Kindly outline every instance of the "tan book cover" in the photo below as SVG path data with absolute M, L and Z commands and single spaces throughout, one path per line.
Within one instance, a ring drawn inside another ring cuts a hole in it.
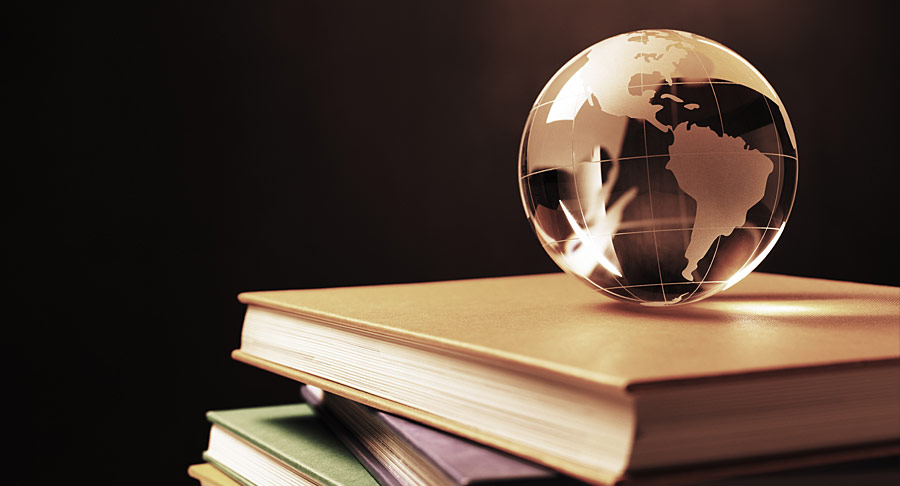
M 202 486 L 243 486 L 230 477 L 209 463 L 202 463 L 189 466 L 188 471 L 189 476 L 199 481 Z
M 238 299 L 252 308 L 270 309 L 344 332 L 469 361 L 488 368 L 515 372 L 547 383 L 600 395 L 626 396 L 636 411 L 643 402 L 633 397 L 676 397 L 684 390 L 738 386 L 779 377 L 784 388 L 796 377 L 835 376 L 835 384 L 854 383 L 856 373 L 872 371 L 886 380 L 900 379 L 900 288 L 754 273 L 726 292 L 700 303 L 670 308 L 643 308 L 608 300 L 565 274 L 552 274 L 393 285 L 242 293 Z M 394 412 L 529 458 L 591 482 L 608 484 L 648 475 L 610 467 L 585 466 L 582 461 L 536 448 L 536 444 L 496 435 L 491 431 L 409 403 L 340 378 L 267 357 L 246 336 L 241 348 L 233 353 L 233 358 L 390 412 Z M 890 432 L 882 443 L 865 445 L 865 451 L 896 452 L 900 426 L 886 418 Z M 636 444 L 641 438 L 639 422 L 631 424 Z M 898 400 L 888 390 L 887 404 Z M 784 393 L 784 389 L 767 391 L 774 396 Z M 707 470 L 730 470 L 720 464 Z M 778 464 L 783 453 L 768 461 Z M 843 448 L 830 448 L 840 454 Z

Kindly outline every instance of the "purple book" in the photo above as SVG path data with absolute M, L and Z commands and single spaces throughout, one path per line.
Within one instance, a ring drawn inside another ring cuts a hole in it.
M 313 387 L 303 386 L 300 391 L 305 400 L 314 407 L 339 438 L 382 485 L 389 486 L 430 485 L 532 485 L 583 484 L 541 466 L 497 450 L 409 420 L 322 391 Z

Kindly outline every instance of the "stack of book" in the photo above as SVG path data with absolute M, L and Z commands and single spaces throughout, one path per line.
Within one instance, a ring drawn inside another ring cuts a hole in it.
M 234 359 L 303 383 L 299 404 L 210 412 L 210 442 L 202 463 L 190 467 L 189 474 L 205 485 L 344 484 L 420 485 L 513 484 L 666 484 L 716 481 L 720 484 L 795 483 L 802 481 L 892 482 L 900 478 L 900 288 L 755 273 L 721 295 L 689 306 L 657 309 L 637 307 L 606 300 L 567 275 L 554 274 L 376 286 L 243 293 L 238 298 L 247 305 L 240 348 L 231 353 Z

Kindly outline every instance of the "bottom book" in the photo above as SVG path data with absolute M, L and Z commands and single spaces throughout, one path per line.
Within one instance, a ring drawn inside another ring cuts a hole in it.
M 320 420 L 307 404 L 282 405 L 208 412 L 207 417 L 211 424 L 208 448 L 203 454 L 203 459 L 235 481 L 245 486 L 282 485 L 348 486 L 378 486 L 377 482 L 359 462 Z
M 305 388 L 303 394 L 314 405 L 294 404 L 208 412 L 207 417 L 211 422 L 209 446 L 202 456 L 206 463 L 189 466 L 188 474 L 205 486 L 351 485 L 401 486 L 449 484 L 476 485 L 487 484 L 572 485 L 580 482 L 519 459 L 398 417 L 320 394 L 315 389 Z M 874 486 L 900 484 L 900 456 L 740 477 L 701 483 L 708 486 L 802 485 L 829 486 L 847 484 L 864 484 Z M 431 463 L 437 470 L 436 475 L 420 476 L 396 473 L 409 468 L 411 456 Z M 699 484 L 676 476 L 660 483 L 659 478 L 647 478 L 652 484 Z
M 303 394 L 315 408 L 302 404 L 272 406 L 207 412 L 207 417 L 211 424 L 209 444 L 203 455 L 206 464 L 191 466 L 189 474 L 206 486 L 236 483 L 242 485 L 322 485 L 445 486 L 487 485 L 524 486 L 578 485 L 582 483 L 535 464 L 452 435 L 333 396 L 326 400 L 319 390 L 305 386 Z M 363 428 L 344 427 L 344 420 L 361 423 Z
M 201 486 L 242 486 L 229 476 L 209 463 L 189 465 L 188 474 L 190 477 L 199 481 Z

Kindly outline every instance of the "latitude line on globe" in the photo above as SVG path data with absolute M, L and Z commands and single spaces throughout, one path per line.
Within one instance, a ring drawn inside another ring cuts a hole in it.
M 612 287 L 606 288 L 597 286 L 598 289 L 609 294 L 613 295 L 618 298 L 623 299 L 627 301 L 638 303 L 642 303 L 642 300 L 638 298 L 625 286 Z M 610 291 L 613 290 L 622 290 L 632 297 L 630 297 Z
M 629 297 L 611 292 L 606 288 L 601 286 L 590 280 L 585 279 L 585 282 L 589 285 L 593 287 L 597 290 L 609 293 L 614 295 L 617 297 L 627 300 L 639 303 L 643 301 L 640 299 L 627 289 L 626 286 L 620 284 L 618 287 L 610 287 L 616 289 L 622 289 L 626 291 L 632 297 Z M 573 239 L 568 239 L 566 240 L 559 240 L 562 241 L 569 241 Z M 547 246 L 546 244 L 541 246 Z
M 732 152 L 713 152 L 679 153 L 678 156 L 695 156 L 700 155 L 704 156 L 711 155 L 745 155 L 747 152 L 730 151 Z M 642 160 L 646 158 L 670 158 L 671 154 L 655 154 L 657 155 L 638 156 L 624 157 L 617 159 L 619 162 L 626 161 L 635 161 Z M 558 170 L 560 167 L 550 167 L 537 170 L 519 178 L 523 180 L 534 175 L 553 170 Z M 791 159 L 797 161 L 797 157 L 784 154 L 757 151 L 761 155 L 775 157 L 781 157 Z M 594 160 L 577 162 L 573 165 L 593 164 L 600 163 L 609 163 L 615 161 L 612 159 L 603 159 L 601 160 Z
M 684 285 L 701 285 L 696 283 L 688 282 L 668 282 L 666 283 L 636 284 L 624 286 L 616 287 L 608 287 L 609 290 L 616 289 L 620 289 L 627 290 L 628 288 L 651 287 L 659 285 L 667 286 Z M 716 280 L 716 281 L 709 280 L 711 281 L 704 281 L 703 284 L 723 284 L 728 282 Z
M 678 156 L 713 155 L 743 155 L 747 153 L 744 151 L 735 151 L 719 152 L 711 151 L 709 152 L 679 152 Z M 657 154 L 642 156 L 623 157 L 618 159 L 619 161 L 632 160 L 638 160 L 646 157 L 653 158 L 667 158 L 672 156 L 667 153 L 665 154 Z M 762 155 L 795 159 L 796 157 L 784 154 L 768 152 L 758 152 Z M 594 160 L 577 162 L 577 164 L 612 162 L 613 159 L 606 158 L 599 160 Z M 533 172 L 532 174 L 551 169 L 551 168 Z
M 741 85 L 735 82 L 722 80 L 718 81 L 713 81 L 709 80 L 705 82 L 697 82 L 673 81 L 670 85 L 668 82 L 651 84 L 645 84 L 631 85 L 630 88 L 639 88 L 682 85 L 691 85 L 708 83 L 728 85 Z M 531 110 L 535 110 L 542 107 L 564 100 L 578 99 L 576 96 L 570 96 L 566 97 L 562 97 L 539 103 L 533 105 Z
M 601 288 L 602 291 L 617 298 L 630 302 L 634 302 L 640 304 L 644 302 L 644 300 L 636 298 L 631 298 L 619 293 L 614 291 L 623 291 L 630 295 L 635 295 L 628 288 L 624 287 L 611 287 L 609 288 Z
M 605 234 L 595 234 L 591 236 L 613 236 L 639 234 L 668 232 L 683 231 L 690 231 L 696 229 L 703 230 L 722 229 L 726 229 L 729 227 L 710 227 L 688 228 L 681 227 L 679 228 L 669 228 L 634 231 L 628 231 Z M 733 229 L 738 230 L 776 230 L 780 228 L 776 227 L 749 226 L 741 226 Z M 577 237 L 569 238 L 555 240 L 553 243 L 568 241 L 579 240 L 578 236 Z
M 656 154 L 658 155 L 638 156 L 624 157 L 616 159 L 620 162 L 624 161 L 641 160 L 648 158 L 668 158 L 671 154 Z M 550 167 L 534 171 L 519 177 L 521 181 L 533 176 L 548 171 L 558 170 L 560 167 Z M 705 153 L 689 153 L 679 154 L 684 156 L 699 155 L 717 155 L 740 154 L 744 154 L 744 152 L 707 152 Z M 761 155 L 786 158 L 798 161 L 797 157 L 785 154 L 765 152 L 760 152 Z M 601 163 L 606 163 L 613 162 L 613 159 L 602 159 L 597 161 L 587 161 L 577 162 L 576 165 L 582 164 Z
M 731 151 L 727 152 L 706 152 L 684 153 L 679 153 L 678 156 L 699 156 L 730 155 L 746 155 L 746 152 L 740 151 Z M 652 155 L 625 157 L 616 160 L 623 161 L 639 160 L 646 158 L 670 158 L 671 154 L 656 154 Z M 797 158 L 789 155 L 769 152 L 762 152 L 756 151 L 761 155 L 776 157 L 783 157 L 795 160 L 796 162 Z M 603 159 L 599 160 L 583 161 L 575 163 L 576 165 L 580 164 L 601 163 L 612 162 L 614 159 Z M 545 171 L 555 169 L 553 168 L 548 168 L 533 172 L 523 177 L 525 177 Z
M 707 81 L 701 82 L 673 81 L 671 84 L 667 82 L 655 83 L 649 84 L 631 85 L 630 88 L 647 88 L 682 85 L 681 86 L 687 85 L 708 84 L 712 84 L 733 85 L 740 86 L 740 84 L 735 82 L 729 81 L 713 81 L 709 78 Z

